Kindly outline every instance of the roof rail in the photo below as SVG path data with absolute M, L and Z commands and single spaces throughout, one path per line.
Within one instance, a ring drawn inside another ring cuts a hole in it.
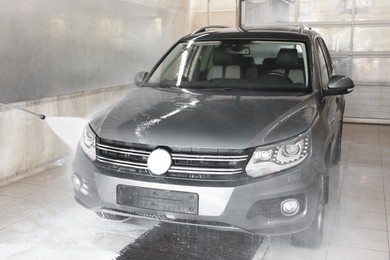
M 226 28 L 230 28 L 229 26 L 219 25 L 209 25 L 211 26 L 206 26 L 199 28 L 192 33 L 191 35 L 192 35 L 202 32 L 206 32 L 207 30 L 218 29 Z
M 310 30 L 311 30 L 313 29 L 309 26 L 304 24 L 300 25 L 299 26 L 299 30 L 300 34 L 303 34 L 303 32 L 305 29 Z

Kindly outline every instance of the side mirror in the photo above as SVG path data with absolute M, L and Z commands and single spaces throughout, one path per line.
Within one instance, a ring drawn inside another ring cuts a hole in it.
M 335 75 L 330 78 L 328 85 L 328 89 L 324 91 L 324 95 L 328 96 L 331 95 L 340 95 L 347 94 L 353 91 L 354 87 L 354 82 L 348 77 L 339 75 Z
M 148 74 L 149 73 L 144 71 L 142 72 L 137 73 L 134 79 L 135 85 L 138 87 L 143 83 L 146 78 Z

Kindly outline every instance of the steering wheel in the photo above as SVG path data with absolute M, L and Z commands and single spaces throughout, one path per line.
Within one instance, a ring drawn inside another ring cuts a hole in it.
M 289 83 L 293 83 L 293 81 L 286 75 L 280 72 L 274 71 L 272 71 L 268 73 L 265 75 L 276 76 L 281 77 L 289 81 Z

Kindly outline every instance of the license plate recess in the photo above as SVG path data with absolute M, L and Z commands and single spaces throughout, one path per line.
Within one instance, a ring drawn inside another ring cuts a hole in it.
M 198 204 L 199 198 L 198 194 L 194 193 L 174 191 L 167 190 L 146 188 L 122 185 L 117 185 L 117 204 L 139 208 L 149 209 L 168 212 L 191 214 L 198 215 Z

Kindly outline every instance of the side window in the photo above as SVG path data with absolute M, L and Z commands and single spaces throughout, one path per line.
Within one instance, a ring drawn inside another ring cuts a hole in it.
M 330 74 L 329 68 L 324 54 L 322 49 L 320 45 L 319 44 L 317 45 L 318 49 L 319 67 L 320 71 L 321 87 L 324 88 L 328 85 Z

